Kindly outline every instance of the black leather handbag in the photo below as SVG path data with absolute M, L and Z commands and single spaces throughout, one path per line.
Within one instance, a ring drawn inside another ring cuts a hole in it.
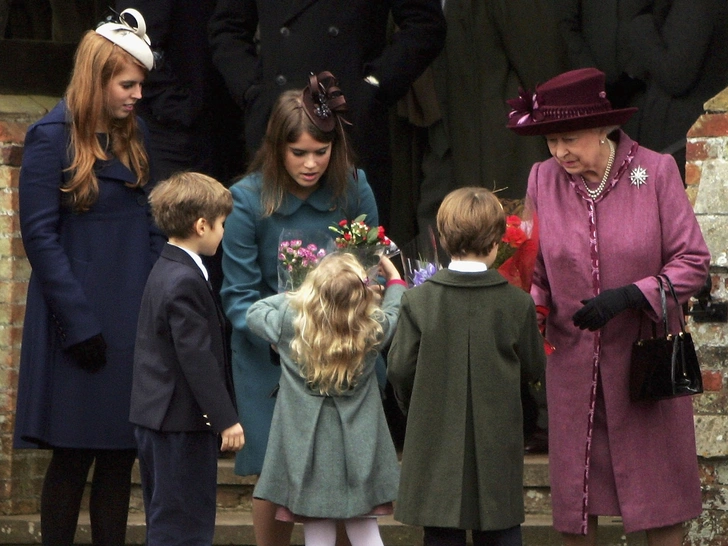
M 665 276 L 657 276 L 662 306 L 662 319 L 665 335 L 658 338 L 653 324 L 653 338 L 636 340 L 632 347 L 630 375 L 630 398 L 634 401 L 659 400 L 702 393 L 703 387 L 701 373 L 691 334 L 685 331 L 685 323 L 672 282 Z M 680 317 L 681 332 L 669 335 L 666 290 L 665 283 L 677 306 Z

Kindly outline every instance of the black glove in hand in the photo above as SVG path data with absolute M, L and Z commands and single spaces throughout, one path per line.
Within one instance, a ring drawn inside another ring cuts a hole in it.
M 67 350 L 76 361 L 79 367 L 84 370 L 93 373 L 98 372 L 106 363 L 106 351 L 107 345 L 101 333 L 71 346 Z
M 639 288 L 633 284 L 618 288 L 605 290 L 595 297 L 590 299 L 581 300 L 583 307 L 572 316 L 572 320 L 575 326 L 583 330 L 595 331 L 601 328 L 616 315 L 629 308 L 636 309 L 642 308 L 647 302 Z

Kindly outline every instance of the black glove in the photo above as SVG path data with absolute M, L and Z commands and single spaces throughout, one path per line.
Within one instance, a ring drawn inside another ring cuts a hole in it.
M 601 328 L 616 315 L 627 309 L 640 309 L 647 304 L 647 300 L 636 285 L 631 284 L 619 288 L 606 290 L 602 292 L 594 298 L 582 300 L 583 307 L 572 316 L 572 320 L 575 326 L 583 330 L 587 329 L 594 331 Z
M 67 350 L 74 359 L 80 368 L 91 373 L 98 372 L 106 363 L 106 350 L 107 346 L 102 334 L 98 334 L 90 338 L 69 347 Z

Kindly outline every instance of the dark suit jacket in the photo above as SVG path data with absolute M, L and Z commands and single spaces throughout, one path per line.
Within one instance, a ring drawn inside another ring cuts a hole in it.
M 197 431 L 210 430 L 221 432 L 239 421 L 235 407 L 231 375 L 225 347 L 224 317 L 202 272 L 192 258 L 180 248 L 167 244 L 149 276 L 142 301 L 136 339 L 130 418 L 131 422 L 154 430 L 165 431 Z

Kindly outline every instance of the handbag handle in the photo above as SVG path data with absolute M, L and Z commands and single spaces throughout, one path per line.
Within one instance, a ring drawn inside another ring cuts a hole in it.
M 681 332 L 685 333 L 685 320 L 680 310 L 680 306 L 674 287 L 672 283 L 667 275 L 657 275 L 661 296 L 661 301 L 663 312 L 663 322 L 665 329 L 665 335 L 668 335 L 667 322 L 667 309 L 665 289 L 663 286 L 663 278 L 667 285 L 678 310 L 678 317 L 679 319 Z
M 662 276 L 657 276 L 659 290 L 660 294 L 660 298 L 662 310 L 662 319 L 664 330 L 665 336 L 669 336 L 668 323 L 667 309 L 666 294 L 665 289 L 663 285 Z

